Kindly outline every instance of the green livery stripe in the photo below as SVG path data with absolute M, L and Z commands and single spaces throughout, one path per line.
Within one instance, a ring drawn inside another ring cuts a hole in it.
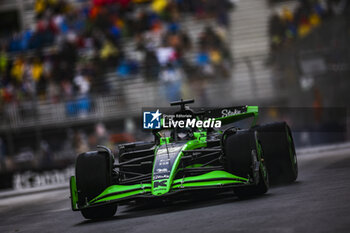
M 215 180 L 222 179 L 220 180 L 229 179 L 236 180 L 245 182 L 249 182 L 247 178 L 240 177 L 224 171 L 213 171 L 202 175 L 197 176 L 187 177 L 182 179 L 178 179 L 173 182 L 174 184 L 177 183 L 181 183 L 195 181 L 206 180 L 215 179 Z
M 216 181 L 211 181 L 197 182 L 187 183 L 179 184 L 172 186 L 173 189 L 186 188 L 192 187 L 209 186 L 220 186 L 230 184 L 238 184 L 236 183 L 246 184 L 246 182 L 239 181 L 235 180 L 223 180 L 219 181 L 220 180 Z
M 151 188 L 151 184 L 137 184 L 135 185 L 114 185 L 110 186 L 107 188 L 99 195 L 95 198 L 90 201 L 90 203 L 94 203 L 99 202 L 106 199 L 107 198 L 114 197 L 111 199 L 116 199 L 129 196 L 131 195 L 135 195 L 135 192 L 137 192 L 136 194 L 142 193 L 149 192 Z
M 196 168 L 201 167 L 204 165 L 202 164 L 194 164 L 192 165 L 187 166 L 184 168 Z M 179 170 L 180 170 L 180 169 L 179 168 Z
M 202 180 L 186 181 L 181 181 L 175 182 L 174 181 L 173 186 L 176 185 L 180 184 L 193 183 L 207 182 L 218 181 L 216 182 L 221 181 L 237 181 L 241 183 L 246 183 L 246 181 L 238 180 L 240 179 L 228 178 L 217 178 L 213 179 L 208 179 Z
M 229 184 L 234 184 L 238 183 L 242 184 L 246 184 L 250 181 L 246 178 L 240 177 L 229 173 L 224 171 L 213 171 L 202 175 L 183 178 L 184 179 L 178 179 L 173 182 L 173 184 L 172 188 L 174 189 L 186 187 L 212 186 L 219 186 Z
M 220 186 L 228 184 L 249 184 L 249 180 L 245 178 L 234 175 L 224 171 L 213 171 L 202 175 L 189 177 L 181 179 L 177 179 L 169 185 L 171 189 L 175 189 L 187 187 L 212 186 Z M 136 185 L 113 185 L 104 190 L 101 194 L 89 202 L 91 204 L 120 199 L 123 198 L 143 194 L 151 194 L 152 190 L 152 184 L 138 184 Z
M 181 160 L 182 155 L 183 157 L 183 152 L 181 151 L 188 150 L 196 149 L 202 147 L 206 147 L 206 143 L 205 141 L 191 140 L 192 141 L 188 141 L 184 147 L 182 147 L 180 154 L 176 159 L 172 169 L 170 175 L 167 187 L 167 192 L 169 192 L 171 188 L 172 183 L 174 183 L 174 179 L 177 172 L 177 169 Z
M 129 191 L 134 189 L 138 189 L 149 188 L 152 186 L 149 184 L 137 184 L 133 185 L 115 185 L 109 186 L 109 187 L 105 189 L 105 191 L 101 193 L 101 195 L 105 195 L 107 193 L 116 192 L 120 192 Z
M 71 203 L 71 207 L 73 211 L 76 210 L 78 210 L 77 205 L 78 198 L 78 194 L 77 189 L 75 176 L 71 176 L 70 179 L 70 189 Z
M 114 200 L 123 198 L 131 196 L 135 196 L 137 195 L 146 193 L 151 192 L 151 188 L 146 188 L 142 190 L 137 190 L 124 193 L 118 194 L 116 193 L 115 195 L 111 194 L 96 200 L 91 203 L 92 204 L 102 202 Z
M 198 134 L 197 136 L 201 138 L 199 139 L 201 140 L 191 140 L 187 142 L 180 148 L 173 164 L 172 165 L 170 173 L 169 178 L 161 179 L 154 179 L 155 168 L 156 164 L 157 155 L 159 147 L 158 148 L 155 153 L 155 160 L 152 175 L 152 194 L 157 196 L 162 195 L 169 192 L 171 189 L 173 182 L 174 179 L 178 170 L 178 167 L 182 157 L 184 155 L 183 151 L 187 150 L 191 150 L 207 146 L 205 139 L 207 138 L 203 137 L 200 137 L 202 135 Z M 165 187 L 162 186 L 160 187 L 154 184 L 160 182 L 165 183 Z

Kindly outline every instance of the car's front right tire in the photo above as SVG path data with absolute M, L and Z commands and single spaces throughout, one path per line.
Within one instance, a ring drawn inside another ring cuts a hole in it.
M 107 206 L 100 206 L 83 208 L 87 206 L 87 203 L 104 191 L 108 187 L 111 185 L 112 176 L 112 172 L 113 158 L 111 154 L 106 151 L 94 151 L 85 153 L 79 155 L 76 161 L 76 179 L 78 194 L 78 206 L 82 207 L 81 213 L 85 219 L 96 219 L 112 217 L 115 213 L 117 209 L 117 205 Z

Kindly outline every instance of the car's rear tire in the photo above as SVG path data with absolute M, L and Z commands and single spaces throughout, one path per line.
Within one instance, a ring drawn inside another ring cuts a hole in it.
M 226 138 L 224 147 L 224 151 L 226 159 L 226 170 L 231 173 L 238 176 L 255 180 L 255 184 L 247 186 L 242 186 L 234 188 L 234 192 L 240 199 L 247 198 L 252 196 L 261 195 L 267 192 L 269 187 L 268 176 L 260 144 L 257 135 L 256 131 L 250 130 L 248 131 L 239 131 L 235 134 L 230 135 Z M 255 165 L 259 166 L 256 170 Z
M 262 144 L 266 162 L 266 164 L 269 174 L 270 182 L 277 184 L 282 184 L 294 182 L 297 179 L 298 173 L 297 159 L 292 135 L 289 126 L 284 122 L 277 122 L 279 123 L 274 123 L 260 126 L 256 127 L 259 133 L 259 138 Z
M 76 179 L 78 194 L 78 206 L 83 207 L 91 200 L 104 191 L 107 187 L 111 185 L 112 175 L 113 157 L 110 153 L 103 151 L 93 151 L 85 153 L 79 155 L 76 162 Z M 84 218 L 91 219 L 105 218 L 113 216 L 116 212 L 117 206 L 106 206 L 90 207 L 86 209 L 82 209 L 81 212 Z

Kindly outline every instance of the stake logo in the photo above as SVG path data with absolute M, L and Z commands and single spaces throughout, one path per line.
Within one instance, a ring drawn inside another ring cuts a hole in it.
M 160 119 L 161 114 L 158 109 L 156 112 L 144 112 L 143 115 L 143 128 L 146 129 L 160 129 L 161 127 L 161 117 Z

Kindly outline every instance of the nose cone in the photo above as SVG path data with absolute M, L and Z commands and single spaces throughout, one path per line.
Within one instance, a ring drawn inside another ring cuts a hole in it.
M 162 195 L 170 191 L 170 189 L 173 179 L 172 174 L 174 174 L 178 164 L 179 158 L 180 160 L 181 151 L 185 143 L 177 143 L 165 144 L 161 145 L 155 153 L 155 158 L 153 170 L 152 183 L 152 194 L 157 196 Z

